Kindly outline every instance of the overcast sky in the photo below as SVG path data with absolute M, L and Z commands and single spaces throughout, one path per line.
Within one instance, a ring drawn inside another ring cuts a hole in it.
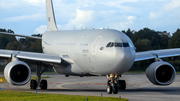
M 121 31 L 129 29 L 137 31 L 146 27 L 153 29 L 157 31 L 167 31 L 173 34 L 180 26 L 180 0 L 53 0 L 54 7 L 57 25 L 59 30 L 70 30 L 75 28 L 78 29 L 89 27 L 92 27 L 96 29 L 103 28 L 107 28 L 108 25 L 112 29 L 116 29 Z M 16 34 L 30 35 L 40 33 L 46 32 L 46 15 L 45 0 L 0 0 L 0 28 L 10 29 L 14 30 Z

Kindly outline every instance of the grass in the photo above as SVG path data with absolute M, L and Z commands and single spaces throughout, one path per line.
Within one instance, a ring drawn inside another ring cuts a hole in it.
M 123 98 L 119 99 L 117 96 L 117 98 L 113 97 L 106 97 L 90 96 L 84 96 L 74 95 L 70 95 L 54 94 L 46 94 L 38 93 L 38 94 L 30 92 L 24 92 L 12 91 L 8 91 L 0 90 L 0 101 L 87 101 L 87 97 L 88 99 L 88 101 L 127 101 L 127 99 Z M 0 80 L 3 80 L 2 81 L 2 82 L 0 81 L 1 84 L 2 83 L 7 81 L 5 79 L 4 77 L 0 77 Z M 37 78 L 33 76 L 32 78 L 31 76 L 31 79 L 35 79 Z M 49 78 L 47 77 L 42 77 L 45 78 Z
M 87 97 L 88 99 L 88 101 L 127 101 L 127 99 L 123 98 L 119 99 L 117 96 L 117 98 L 113 97 L 106 97 L 90 96 L 86 96 L 70 95 L 54 94 L 47 94 L 37 93 L 39 94 L 29 92 L 25 92 L 11 91 L 7 91 L 1 90 L 0 92 L 1 98 L 0 96 L 0 101 L 86 101 Z
M 5 78 L 4 77 L 0 77 L 0 83 L 2 83 L 6 82 Z

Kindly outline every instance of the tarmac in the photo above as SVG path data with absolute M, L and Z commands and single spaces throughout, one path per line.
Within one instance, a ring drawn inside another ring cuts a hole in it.
M 168 86 L 161 86 L 153 85 L 148 79 L 144 73 L 136 74 L 129 73 L 127 74 L 122 75 L 122 79 L 126 81 L 127 85 L 126 86 L 126 90 L 122 91 L 120 89 L 118 94 L 107 94 L 106 90 L 107 86 L 107 81 L 106 77 L 96 76 L 98 77 L 78 77 L 74 76 L 66 77 L 63 75 L 56 75 L 46 74 L 42 76 L 46 76 L 50 77 L 45 79 L 48 81 L 48 90 L 42 90 L 38 89 L 37 92 L 40 93 L 62 94 L 73 95 L 77 95 L 96 96 L 101 96 L 101 93 L 103 97 L 119 97 L 128 99 L 128 101 L 179 101 L 180 99 L 180 75 L 176 75 L 176 77 L 175 82 Z M 17 86 L 11 85 L 7 83 L 0 83 L 0 86 L 2 90 L 11 90 L 18 91 L 35 92 L 36 94 L 36 90 L 30 90 L 30 85 L 29 83 L 23 86 Z

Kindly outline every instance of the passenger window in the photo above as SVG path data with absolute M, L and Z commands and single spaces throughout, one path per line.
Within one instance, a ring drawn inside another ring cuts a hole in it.
M 115 47 L 122 47 L 122 43 L 115 43 Z
M 129 44 L 127 43 L 123 43 L 123 47 L 129 47 Z

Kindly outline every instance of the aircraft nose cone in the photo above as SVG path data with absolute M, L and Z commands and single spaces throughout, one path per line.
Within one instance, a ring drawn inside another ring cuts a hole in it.
M 115 69 L 116 67 L 115 71 L 117 71 L 117 74 L 121 74 L 129 70 L 132 66 L 134 62 L 135 57 L 135 53 L 134 49 L 128 48 L 121 49 L 123 48 L 120 49 L 120 48 L 116 50 L 116 55 L 115 59 L 116 63 L 115 61 L 116 65 Z

